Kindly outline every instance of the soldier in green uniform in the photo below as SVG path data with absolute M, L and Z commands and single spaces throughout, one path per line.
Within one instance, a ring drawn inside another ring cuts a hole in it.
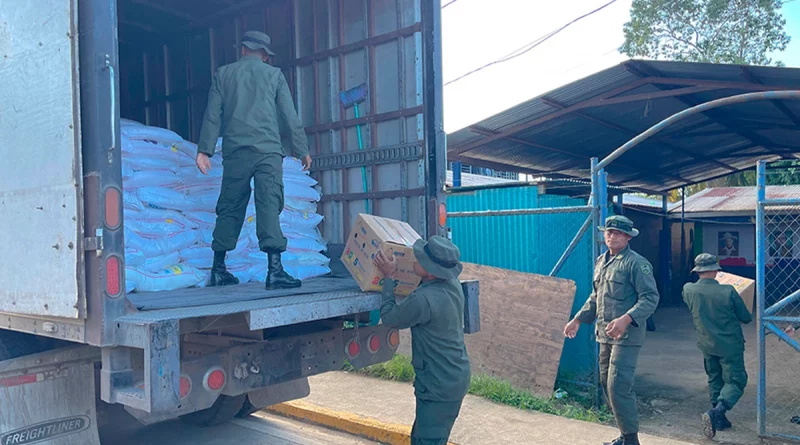
M 718 430 L 728 429 L 732 426 L 725 413 L 733 408 L 743 394 L 748 378 L 745 368 L 744 357 L 745 343 L 741 324 L 752 322 L 752 317 L 741 298 L 733 286 L 720 284 L 716 280 L 717 272 L 721 269 L 715 256 L 705 253 L 696 256 L 694 270 L 698 275 L 700 280 L 695 283 L 687 283 L 683 289 L 683 298 L 692 314 L 697 334 L 697 346 L 704 355 L 704 365 L 708 380 L 710 399 L 713 409 L 703 414 L 704 432 L 707 438 L 712 439 Z
M 639 422 L 636 396 L 633 388 L 636 365 L 646 334 L 646 321 L 658 306 L 659 296 L 651 265 L 645 258 L 629 248 L 629 241 L 640 233 L 631 220 L 623 216 L 611 216 L 606 219 L 605 226 L 599 228 L 603 233 L 608 251 L 596 259 L 593 283 L 593 291 L 582 308 L 566 326 L 564 332 L 566 338 L 575 338 L 581 323 L 590 324 L 596 320 L 595 334 L 600 347 L 599 359 L 601 384 L 621 434 L 618 438 L 603 445 L 638 445 Z
M 237 62 L 220 67 L 213 77 L 198 146 L 197 165 L 202 173 L 208 173 L 218 137 L 222 135 L 223 178 L 220 196 L 216 207 L 217 219 L 213 237 L 214 260 L 209 285 L 214 286 L 237 284 L 239 280 L 226 269 L 225 255 L 235 247 L 243 225 L 247 206 L 251 195 L 251 179 L 254 179 L 257 233 L 260 249 L 268 254 L 267 289 L 300 287 L 301 283 L 285 272 L 281 262 L 281 253 L 286 250 L 287 242 L 281 231 L 279 217 L 284 205 L 284 190 L 282 172 L 282 159 L 289 154 L 301 159 L 306 170 L 312 165 L 305 132 L 294 106 L 288 85 L 280 69 L 266 64 L 274 54 L 270 48 L 271 40 L 265 33 L 249 31 L 243 35 L 241 46 L 241 59 Z M 280 129 L 288 130 L 291 150 L 284 150 Z
M 459 249 L 445 237 L 434 236 L 428 241 L 420 240 L 413 246 L 416 259 L 413 271 L 423 279 L 421 285 L 406 298 L 395 298 L 393 275 L 396 269 L 396 261 L 380 251 L 373 261 L 385 276 L 381 312 L 382 324 L 399 329 L 411 328 L 412 340 L 412 362 L 415 372 L 416 417 L 411 435 L 411 445 L 446 445 L 454 423 L 459 414 L 463 399 L 470 385 L 470 364 L 464 341 L 464 295 L 458 277 L 462 271 Z

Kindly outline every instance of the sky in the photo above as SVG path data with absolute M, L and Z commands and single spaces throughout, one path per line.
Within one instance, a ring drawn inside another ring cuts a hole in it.
M 618 50 L 624 40 L 622 27 L 630 18 L 631 0 L 619 0 L 601 11 L 574 24 L 531 51 L 515 59 L 490 67 L 444 87 L 445 132 L 451 133 L 556 88 L 627 60 Z M 568 23 L 574 19 L 606 4 L 610 0 L 458 0 L 442 10 L 444 79 L 446 83 L 476 68 L 500 58 Z M 786 32 L 794 38 L 785 51 L 774 56 L 789 66 L 800 67 L 800 0 L 792 0 L 784 5 L 782 12 L 786 21 Z

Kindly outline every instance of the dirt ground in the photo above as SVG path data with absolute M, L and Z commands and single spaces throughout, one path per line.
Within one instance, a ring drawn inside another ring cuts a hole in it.
M 711 443 L 703 437 L 700 422 L 701 413 L 710 408 L 702 356 L 695 343 L 695 334 L 690 314 L 686 308 L 665 308 L 658 311 L 655 317 L 657 331 L 649 333 L 639 361 L 636 388 L 640 402 L 641 426 L 643 431 L 654 435 L 673 438 L 701 444 Z M 771 433 L 800 436 L 800 426 L 788 422 L 791 417 L 800 414 L 800 355 L 784 343 L 778 341 L 775 336 L 767 336 L 767 430 Z M 744 396 L 728 417 L 734 425 L 734 429 L 717 433 L 716 443 L 738 445 L 750 445 L 759 443 L 756 420 L 757 372 L 756 330 L 754 322 L 744 327 L 747 345 L 745 358 L 749 380 Z

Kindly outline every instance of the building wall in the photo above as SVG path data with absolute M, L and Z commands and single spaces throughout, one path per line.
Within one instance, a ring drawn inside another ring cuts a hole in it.
M 752 224 L 722 224 L 704 223 L 703 228 L 703 251 L 718 256 L 721 265 L 740 266 L 755 266 L 756 257 L 755 246 L 755 226 Z M 733 245 L 736 249 L 736 252 L 732 254 L 724 250 L 725 244 L 719 240 L 726 234 L 730 234 L 737 238 L 733 240 Z

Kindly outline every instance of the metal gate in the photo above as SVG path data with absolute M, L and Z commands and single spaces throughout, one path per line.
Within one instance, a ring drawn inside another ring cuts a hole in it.
M 791 328 L 800 329 L 800 262 L 792 252 L 796 249 L 794 240 L 800 232 L 800 196 L 780 199 L 767 199 L 768 171 L 766 161 L 759 161 L 757 168 L 758 175 L 757 192 L 758 202 L 756 216 L 756 280 L 758 351 L 759 368 L 758 373 L 757 422 L 760 436 L 771 439 L 800 441 L 800 425 L 791 422 L 800 416 L 800 346 L 797 335 L 791 335 Z
M 455 190 L 448 198 L 448 214 L 453 240 L 462 248 L 462 257 L 465 261 L 524 272 L 570 279 L 575 281 L 577 289 L 571 312 L 576 312 L 583 304 L 591 291 L 592 269 L 599 247 L 593 238 L 590 228 L 597 225 L 599 208 L 581 199 L 540 193 L 537 186 L 522 186 L 479 189 L 461 193 Z M 558 374 L 557 387 L 567 392 L 573 400 L 577 399 L 588 405 L 597 406 L 601 403 L 598 388 L 597 344 L 594 337 L 593 326 L 581 326 L 576 339 L 565 342 Z M 494 249 L 485 249 L 486 245 L 493 245 Z M 585 182 L 575 185 L 584 186 Z

